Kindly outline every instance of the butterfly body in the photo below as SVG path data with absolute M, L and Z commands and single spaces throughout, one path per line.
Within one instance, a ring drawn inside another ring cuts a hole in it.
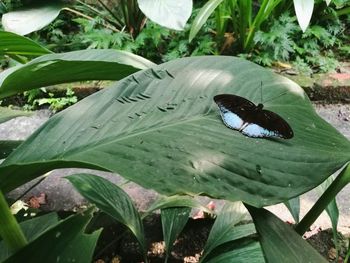
M 219 107 L 221 116 L 224 123 L 227 127 L 240 131 L 243 134 L 250 137 L 274 137 L 288 139 L 293 138 L 293 131 L 287 122 L 277 114 L 271 111 L 263 109 L 264 105 L 260 103 L 256 105 L 252 102 L 242 97 L 231 94 L 221 94 L 215 96 L 214 100 Z

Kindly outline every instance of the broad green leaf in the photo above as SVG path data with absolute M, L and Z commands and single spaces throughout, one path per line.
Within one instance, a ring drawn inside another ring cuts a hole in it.
M 98 208 L 129 228 L 130 230 L 135 236 L 140 244 L 143 253 L 146 253 L 147 249 L 144 237 L 144 232 L 142 222 L 138 212 L 129 196 L 119 187 L 105 179 L 91 174 L 77 174 L 66 177 L 78 191 L 78 192 L 90 202 L 96 205 Z
M 192 23 L 190 32 L 189 37 L 189 39 L 190 43 L 197 34 L 209 17 L 217 7 L 219 4 L 223 2 L 223 0 L 209 0 L 201 9 Z
M 8 108 L 4 107 L 0 107 L 0 123 L 2 123 L 17 117 L 24 116 L 28 116 L 32 114 L 32 113 L 24 111 L 19 110 L 15 110 Z
M 300 200 L 299 196 L 288 200 L 284 203 L 290 212 L 296 224 L 299 223 L 300 217 Z
M 303 32 L 305 32 L 308 26 L 312 16 L 314 5 L 314 0 L 292 0 L 294 1 L 294 5 L 295 11 L 298 21 L 299 24 Z
M 162 26 L 172 29 L 179 30 L 183 30 L 186 23 L 190 16 L 192 12 L 192 0 L 175 0 L 177 1 L 171 0 L 138 0 L 139 7 L 144 14 L 151 20 L 156 23 Z
M 8 258 L 3 262 L 36 262 L 40 259 L 45 259 L 45 262 L 91 262 L 94 248 L 101 231 L 96 231 L 91 234 L 84 234 L 84 229 L 92 217 L 92 210 L 86 212 L 83 214 L 78 214 L 70 217 L 60 222 L 60 223 L 44 232 L 26 246 Z
M 44 2 L 40 5 L 27 6 L 21 9 L 3 14 L 1 22 L 5 30 L 21 35 L 25 35 L 30 33 L 41 29 L 51 23 L 59 14 L 62 8 L 62 4 L 57 1 L 50 1 L 48 2 Z
M 20 223 L 20 226 L 27 240 L 30 242 L 34 240 L 39 236 L 46 230 L 58 223 L 58 218 L 56 213 L 50 213 L 45 215 L 36 217 L 32 219 L 24 221 Z M 0 260 L 1 262 L 5 259 L 11 255 L 11 253 L 8 249 L 4 244 L 2 240 L 0 243 Z
M 30 39 L 10 32 L 0 31 L 0 55 L 18 55 L 34 57 L 46 54 L 51 53 L 51 51 L 42 46 Z
M 166 253 L 166 257 L 165 262 L 167 262 L 169 256 L 172 249 L 174 243 L 177 237 L 181 232 L 185 226 L 189 218 L 189 215 L 192 209 L 188 207 L 173 207 L 171 208 L 166 208 L 161 210 L 161 218 L 163 235 L 165 243 Z
M 248 206 L 247 207 L 253 219 L 255 226 L 260 237 L 260 243 L 267 262 L 271 263 L 278 262 L 292 263 L 297 262 L 305 262 L 305 260 L 310 263 L 316 263 L 327 262 L 312 246 L 293 230 L 290 226 L 286 224 L 270 212 L 264 209 L 258 209 L 254 207 Z
M 206 257 L 216 248 L 225 243 L 233 241 L 256 233 L 255 229 L 253 224 L 249 224 L 237 226 L 238 223 L 242 221 L 245 217 L 246 213 L 244 208 L 241 202 L 237 202 L 233 203 L 227 202 L 224 206 L 221 211 L 217 217 L 208 237 L 201 260 L 201 262 L 205 262 Z
M 198 201 L 193 198 L 194 197 L 176 195 L 175 196 L 171 196 L 167 197 L 165 196 L 161 197 L 157 200 L 149 207 L 145 213 L 145 215 L 147 215 L 158 209 L 162 209 L 174 207 L 183 207 L 198 208 L 208 213 L 213 213 L 213 211 L 204 206 Z
M 32 89 L 49 85 L 84 80 L 118 80 L 127 76 L 139 70 L 154 66 L 153 63 L 141 57 L 127 52 L 114 50 L 84 50 L 58 54 L 50 54 L 39 57 L 24 65 L 21 65 L 11 68 L 0 73 L 0 98 L 2 98 Z
M 296 83 L 243 59 L 221 56 L 186 58 L 172 61 L 132 75 L 110 87 L 92 95 L 54 116 L 14 151 L 0 166 L 0 189 L 7 192 L 30 180 L 52 169 L 67 167 L 84 167 L 112 171 L 147 188 L 151 188 L 165 195 L 185 194 L 196 195 L 200 194 L 233 201 L 238 200 L 260 207 L 285 201 L 314 188 L 349 161 L 350 155 L 350 142 L 334 128 L 317 115 L 305 93 Z M 214 95 L 226 93 L 236 94 L 257 103 L 261 101 L 261 91 L 266 102 L 265 108 L 274 112 L 286 119 L 293 129 L 295 135 L 291 140 L 251 138 L 228 128 L 223 124 L 217 106 L 213 100 Z
M 220 262 L 229 263 L 247 263 L 245 262 L 254 263 L 265 263 L 264 257 L 259 242 L 253 241 L 247 244 L 244 244 L 227 252 L 221 253 L 217 255 L 215 257 L 209 258 L 211 259 L 205 262 L 209 263 L 216 263 Z

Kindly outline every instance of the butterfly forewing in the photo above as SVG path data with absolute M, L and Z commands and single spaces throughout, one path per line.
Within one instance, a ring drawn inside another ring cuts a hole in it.
M 223 121 L 226 126 L 232 129 L 240 129 L 244 123 L 244 119 L 246 116 L 249 109 L 253 109 L 256 107 L 253 103 L 246 99 L 242 97 L 230 94 L 222 94 L 214 97 L 214 100 L 217 104 L 220 110 L 220 113 Z

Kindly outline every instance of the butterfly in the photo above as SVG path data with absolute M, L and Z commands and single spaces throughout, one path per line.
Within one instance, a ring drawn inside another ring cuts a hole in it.
M 292 138 L 294 134 L 292 129 L 288 123 L 279 115 L 271 111 L 263 109 L 263 105 L 261 102 L 257 105 L 245 98 L 231 94 L 222 94 L 214 96 L 214 102 L 218 105 L 223 122 L 229 128 L 237 130 L 243 134 L 250 137 L 274 137 L 286 139 Z

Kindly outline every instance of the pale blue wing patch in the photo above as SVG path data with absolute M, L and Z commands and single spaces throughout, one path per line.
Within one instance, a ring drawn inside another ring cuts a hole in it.
M 254 123 L 247 125 L 241 132 L 246 135 L 252 137 L 282 137 L 282 135 L 274 131 L 271 131 L 264 128 L 256 124 L 252 124 Z
M 243 120 L 236 114 L 230 111 L 221 105 L 219 106 L 220 110 L 220 113 L 223 121 L 226 126 L 232 129 L 234 129 L 239 130 L 240 128 L 243 124 Z

